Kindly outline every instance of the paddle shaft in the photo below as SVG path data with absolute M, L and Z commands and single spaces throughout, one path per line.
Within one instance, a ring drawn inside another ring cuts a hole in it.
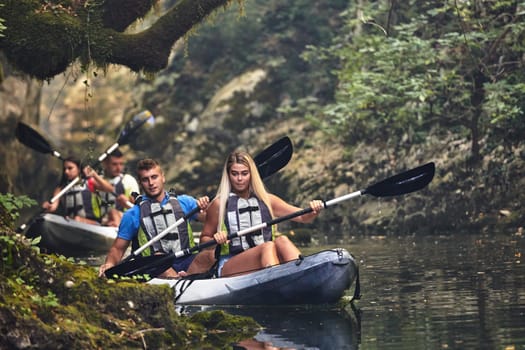
M 230 240 L 234 238 L 243 236 L 253 232 L 261 230 L 268 227 L 294 218 L 313 212 L 313 208 L 309 207 L 290 214 L 277 218 L 271 220 L 257 225 L 252 226 L 248 228 L 228 235 L 226 239 Z M 174 253 L 175 258 L 179 258 L 190 254 L 195 251 L 199 251 L 217 244 L 217 241 L 214 239 L 207 242 L 198 245 L 194 247 L 185 249 Z M 361 195 L 361 191 L 358 191 L 351 194 L 340 197 L 327 202 L 323 202 L 325 208 L 329 206 L 333 205 L 337 203 L 351 198 L 357 196 Z
M 324 209 L 344 201 L 366 194 L 378 197 L 382 197 L 405 194 L 418 190 L 426 186 L 432 180 L 435 171 L 435 167 L 434 163 L 427 163 L 427 164 L 388 178 L 382 181 L 372 185 L 363 190 L 356 191 L 348 194 L 337 197 L 328 201 L 323 201 Z M 247 234 L 312 212 L 313 208 L 309 207 L 298 211 L 251 227 L 228 235 L 227 239 L 230 240 Z M 216 240 L 214 239 L 192 248 L 184 250 L 174 253 L 175 258 L 179 258 L 192 253 L 192 252 L 206 248 L 217 244 Z
M 426 186 L 433 178 L 435 171 L 434 163 L 429 163 L 422 166 L 388 178 L 382 181 L 368 187 L 366 189 L 354 192 L 323 202 L 325 208 L 329 207 L 344 201 L 366 194 L 378 197 L 384 197 L 409 193 L 420 189 Z M 174 262 L 174 260 L 217 244 L 217 240 L 214 239 L 191 248 L 185 249 L 168 255 L 150 256 L 154 260 L 147 265 L 155 268 L 149 272 L 150 277 L 155 277 L 170 267 Z M 284 221 L 312 212 L 314 210 L 309 207 L 287 215 L 251 227 L 228 235 L 227 239 L 230 240 Z M 113 269 L 118 269 L 118 265 L 126 273 L 117 273 L 117 275 L 131 276 L 135 273 L 148 270 L 143 268 L 125 271 L 119 263 Z M 106 271 L 106 276 L 111 277 L 110 269 Z

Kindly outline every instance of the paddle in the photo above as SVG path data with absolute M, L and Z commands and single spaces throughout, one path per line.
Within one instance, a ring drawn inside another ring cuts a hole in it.
M 150 256 L 139 259 L 131 260 L 137 257 L 140 253 L 165 236 L 175 228 L 199 211 L 198 207 L 179 219 L 142 246 L 137 249 L 116 265 L 105 271 L 105 275 L 109 278 L 116 276 L 129 276 L 136 275 L 137 269 L 147 265 L 149 260 L 159 260 L 160 255 Z M 289 137 L 285 136 L 280 139 L 256 155 L 254 159 L 262 179 L 269 177 L 284 167 L 288 163 L 292 156 L 293 152 L 293 146 Z M 156 274 L 158 275 L 168 268 Z M 193 249 L 189 254 L 197 249 Z
M 324 207 L 327 208 L 343 201 L 356 197 L 367 194 L 377 197 L 386 197 L 407 194 L 423 188 L 433 179 L 435 172 L 435 164 L 432 162 L 390 177 L 382 181 L 372 185 L 363 190 L 358 191 L 329 200 L 324 202 Z M 157 276 L 173 265 L 175 260 L 182 257 L 201 250 L 216 244 L 215 239 L 196 246 L 179 251 L 175 253 L 161 256 L 159 255 L 150 256 L 141 261 L 139 259 L 128 266 L 126 271 L 122 270 L 119 275 L 128 277 L 135 276 L 148 275 L 151 279 Z M 314 211 L 309 207 L 287 215 L 277 218 L 228 235 L 228 240 L 248 234 L 296 217 L 309 213 Z
M 53 149 L 49 142 L 40 134 L 35 130 L 26 124 L 22 122 L 18 122 L 15 134 L 18 140 L 23 144 L 28 147 L 41 153 L 47 154 L 51 154 L 59 159 L 63 160 L 63 158 L 59 152 Z M 129 209 L 134 204 L 129 201 L 128 200 L 126 204 Z M 114 197 L 119 197 L 115 192 L 111 192 Z
M 280 139 L 259 153 L 253 158 L 261 178 L 265 179 L 278 171 L 287 165 L 293 154 L 293 147 L 289 137 L 285 136 Z
M 118 140 L 103 153 L 91 167 L 94 168 L 97 166 L 121 145 L 127 144 L 130 140 L 134 132 L 147 122 L 154 118 L 152 113 L 146 110 L 135 115 L 129 120 L 121 131 Z M 20 142 L 29 147 L 42 153 L 52 153 L 56 158 L 63 159 L 59 152 L 54 151 L 51 146 L 38 132 L 21 122 L 19 122 L 16 129 L 15 134 Z M 50 203 L 54 203 L 81 180 L 81 176 L 78 176 L 53 197 L 49 201 Z M 22 232 L 36 220 L 45 210 L 44 208 L 36 214 L 26 223 L 17 228 L 16 232 Z
M 15 131 L 15 135 L 18 140 L 23 144 L 32 149 L 44 154 L 48 154 L 50 153 L 54 156 L 62 160 L 63 160 L 61 154 L 52 148 L 48 141 L 43 138 L 38 132 L 26 124 L 22 122 L 18 122 L 17 127 Z

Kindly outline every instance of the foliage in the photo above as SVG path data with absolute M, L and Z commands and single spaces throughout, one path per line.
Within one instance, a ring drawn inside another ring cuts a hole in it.
M 0 193 L 0 206 L 4 208 L 10 219 L 12 223 L 16 221 L 20 215 L 19 210 L 25 207 L 30 207 L 38 203 L 36 201 L 24 195 L 20 196 L 16 196 L 10 193 L 5 193 L 7 194 Z
M 478 157 L 481 136 L 491 135 L 502 141 L 509 136 L 514 142 L 525 130 L 523 87 L 525 80 L 523 65 L 523 36 L 525 25 L 523 8 L 510 1 L 479 2 L 448 2 L 410 1 L 397 7 L 391 2 L 381 1 L 350 5 L 344 15 L 347 20 L 346 26 L 329 47 L 310 47 L 303 57 L 310 61 L 321 58 L 336 60 L 339 66 L 333 66 L 339 81 L 335 96 L 336 101 L 309 114 L 318 125 L 346 140 L 359 141 L 389 140 L 393 144 L 421 142 L 430 132 L 439 128 L 441 133 L 452 132 L 467 135 L 472 141 L 473 157 Z

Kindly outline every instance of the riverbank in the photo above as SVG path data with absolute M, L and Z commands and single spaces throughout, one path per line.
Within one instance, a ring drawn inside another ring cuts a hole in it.
M 180 349 L 209 348 L 222 348 L 233 342 L 248 338 L 256 334 L 260 326 L 250 318 L 233 316 L 221 311 L 211 311 L 188 317 L 178 315 L 175 309 L 173 291 L 166 286 L 150 286 L 131 280 L 115 282 L 99 278 L 93 267 L 75 263 L 64 257 L 40 254 L 37 248 L 28 240 L 12 231 L 4 218 L 0 224 L 0 247 L 3 253 L 0 268 L 3 277 L 0 282 L 0 325 L 2 329 L 0 337 L 0 348 L 19 349 L 108 349 L 112 348 L 143 349 L 176 348 Z
M 312 225 L 312 237 L 322 242 L 331 243 L 362 235 L 401 235 L 442 234 L 497 231 L 512 234 L 522 231 L 525 215 L 525 208 L 521 205 L 525 200 L 525 192 L 521 190 L 525 184 L 525 144 L 519 143 L 510 148 L 482 143 L 482 157 L 477 163 L 470 159 L 470 141 L 455 134 L 429 136 L 424 143 L 417 144 L 407 141 L 403 144 L 358 144 L 345 154 L 341 152 L 342 146 L 332 140 L 324 139 L 313 131 L 303 133 L 304 129 L 294 129 L 290 127 L 287 132 L 294 142 L 296 154 L 284 170 L 278 182 L 271 183 L 272 190 L 286 194 L 284 198 L 294 198 L 294 203 L 307 203 L 308 199 L 317 197 L 327 200 L 362 189 L 396 174 L 429 162 L 435 162 L 436 170 L 434 178 L 427 188 L 401 196 L 382 198 L 363 196 L 344 203 L 322 213 Z

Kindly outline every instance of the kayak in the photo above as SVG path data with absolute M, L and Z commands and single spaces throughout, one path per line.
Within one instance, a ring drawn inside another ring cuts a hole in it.
M 332 304 L 338 302 L 356 279 L 358 274 L 357 264 L 353 256 L 346 250 L 342 248 L 335 248 L 319 252 L 296 260 L 237 276 L 202 279 L 193 279 L 189 276 L 181 279 L 174 279 L 154 278 L 146 283 L 153 284 L 168 284 L 175 291 L 175 304 L 180 305 L 294 305 L 317 304 Z
M 47 213 L 38 217 L 32 225 L 27 229 L 26 236 L 30 238 L 41 236 L 39 246 L 50 252 L 62 254 L 67 256 L 78 257 L 86 257 L 92 255 L 97 255 L 106 254 L 111 246 L 117 235 L 117 227 L 112 227 L 83 223 L 69 218 L 54 214 Z

